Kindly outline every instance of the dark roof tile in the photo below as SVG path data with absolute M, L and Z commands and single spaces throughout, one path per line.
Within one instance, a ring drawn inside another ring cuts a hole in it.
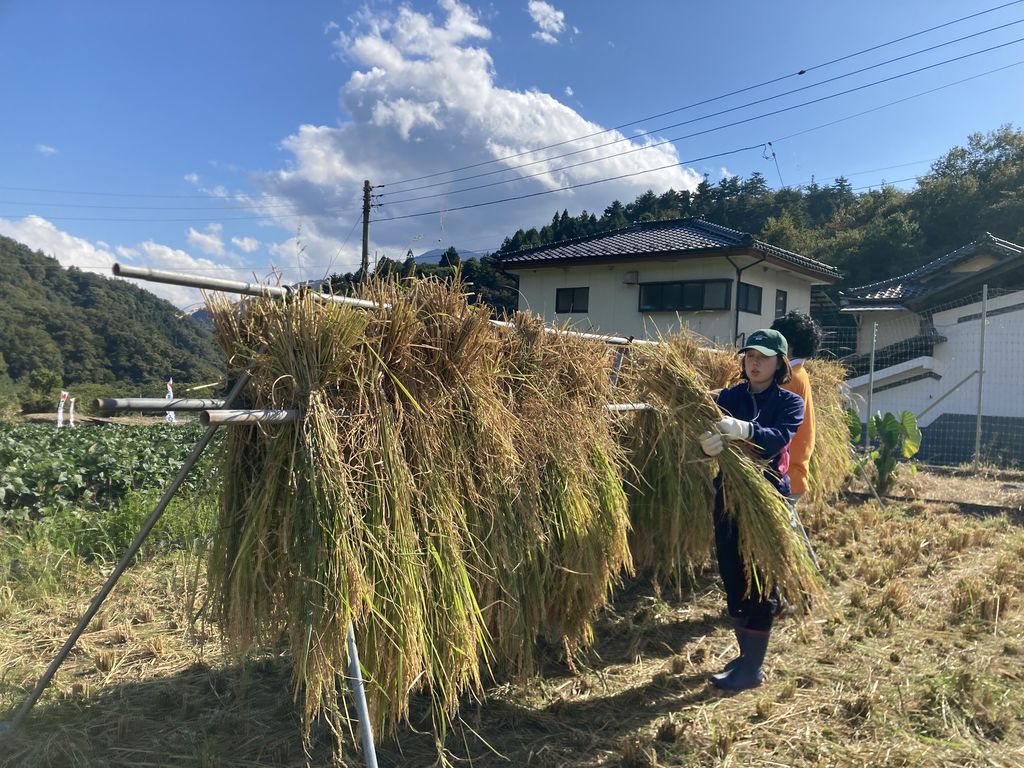
M 1024 255 L 1024 247 L 986 233 L 982 237 L 915 269 L 907 274 L 851 289 L 844 297 L 852 303 L 882 301 L 905 301 L 921 297 L 940 289 L 957 278 L 954 274 L 939 275 L 959 262 L 967 260 L 982 249 L 1002 256 L 1017 257 Z
M 618 230 L 554 243 L 505 255 L 500 260 L 503 268 L 514 268 L 520 266 L 581 261 L 598 258 L 639 258 L 647 255 L 721 249 L 745 249 L 754 250 L 818 275 L 831 281 L 838 280 L 841 275 L 834 267 L 755 239 L 751 235 L 697 218 L 686 218 L 661 221 L 640 223 Z

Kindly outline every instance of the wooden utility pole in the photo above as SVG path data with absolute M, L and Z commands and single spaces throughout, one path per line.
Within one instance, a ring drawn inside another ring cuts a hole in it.
M 367 279 L 369 266 L 368 259 L 368 246 L 369 220 L 371 205 L 371 186 L 369 180 L 364 180 L 363 193 L 363 215 L 362 238 L 361 271 L 361 280 Z

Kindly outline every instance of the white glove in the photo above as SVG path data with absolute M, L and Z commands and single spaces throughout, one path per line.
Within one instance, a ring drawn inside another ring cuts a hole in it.
M 718 455 L 722 452 L 724 447 L 723 436 L 718 433 L 709 431 L 704 433 L 700 437 L 700 443 L 702 451 L 709 457 L 713 457 Z
M 719 433 L 727 439 L 734 440 L 749 440 L 753 435 L 753 423 L 741 420 L 731 417 L 725 417 L 716 423 L 715 427 Z

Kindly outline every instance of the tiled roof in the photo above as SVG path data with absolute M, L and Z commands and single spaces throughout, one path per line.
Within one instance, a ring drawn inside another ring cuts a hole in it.
M 638 259 L 646 256 L 722 250 L 758 251 L 777 261 L 782 261 L 831 281 L 837 281 L 842 275 L 834 267 L 755 239 L 751 235 L 697 218 L 684 218 L 663 221 L 645 222 L 610 232 L 568 240 L 517 252 L 501 257 L 502 268 L 582 262 L 598 259 Z
M 1010 258 L 1024 256 L 1024 247 L 996 237 L 986 232 L 981 238 L 903 275 L 852 289 L 845 294 L 845 298 L 855 304 L 863 302 L 897 302 L 913 300 L 934 292 L 959 279 L 964 278 L 964 274 L 956 274 L 949 271 L 954 265 L 970 258 L 980 251 Z

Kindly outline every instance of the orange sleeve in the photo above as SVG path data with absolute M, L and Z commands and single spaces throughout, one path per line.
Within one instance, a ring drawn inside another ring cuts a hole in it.
M 793 368 L 793 378 L 782 387 L 798 395 L 804 400 L 805 408 L 804 419 L 790 444 L 790 462 L 789 475 L 792 493 L 806 493 L 808 489 L 808 475 L 810 458 L 815 445 L 815 416 L 809 378 L 802 364 Z

